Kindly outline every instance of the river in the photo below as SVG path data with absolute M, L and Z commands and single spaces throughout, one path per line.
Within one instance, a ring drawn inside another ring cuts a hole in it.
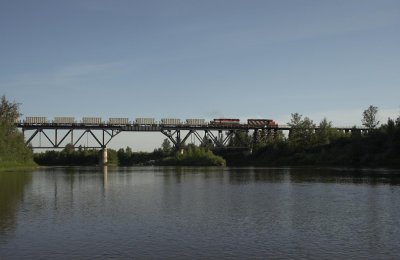
M 383 169 L 361 170 L 337 168 L 216 168 L 132 167 L 99 168 L 93 167 L 55 167 L 41 168 L 31 172 L 0 172 L 0 259 L 81 259 L 106 258 L 129 259 L 299 259 L 399 259 L 400 253 L 400 171 Z

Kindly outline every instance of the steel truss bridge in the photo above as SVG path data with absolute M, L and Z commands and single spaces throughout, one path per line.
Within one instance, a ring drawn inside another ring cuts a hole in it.
M 207 142 L 211 141 L 216 148 L 223 148 L 227 146 L 234 136 L 236 140 L 240 142 L 240 133 L 252 133 L 253 144 L 267 138 L 275 138 L 279 131 L 288 131 L 290 136 L 291 126 L 281 125 L 271 127 L 265 126 L 255 126 L 244 124 L 223 124 L 217 125 L 213 124 L 197 125 L 189 125 L 185 124 L 175 125 L 169 125 L 157 124 L 147 125 L 129 124 L 125 125 L 103 124 L 86 124 L 82 123 L 66 124 L 44 123 L 29 123 L 19 122 L 15 125 L 22 130 L 27 145 L 31 145 L 32 148 L 43 148 L 48 149 L 61 148 L 65 148 L 67 144 L 77 147 L 81 146 L 83 138 L 89 136 L 95 140 L 95 145 L 87 146 L 83 146 L 87 148 L 98 148 L 105 149 L 113 138 L 122 132 L 159 132 L 165 135 L 173 144 L 178 149 L 184 146 L 189 137 L 194 136 L 202 145 L 207 146 Z M 364 132 L 369 130 L 367 128 L 359 127 L 335 127 L 336 130 L 346 132 L 357 131 Z M 49 145 L 41 146 L 42 137 Z M 33 145 L 32 141 L 38 139 L 40 145 Z M 242 146 L 247 146 L 243 139 Z M 314 131 L 319 131 L 317 126 Z

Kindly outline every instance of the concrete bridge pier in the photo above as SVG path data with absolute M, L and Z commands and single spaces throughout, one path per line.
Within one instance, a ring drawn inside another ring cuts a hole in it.
M 104 166 L 108 164 L 108 156 L 107 149 L 108 148 L 104 147 L 103 148 L 101 151 L 101 156 L 100 161 L 101 159 L 101 165 Z

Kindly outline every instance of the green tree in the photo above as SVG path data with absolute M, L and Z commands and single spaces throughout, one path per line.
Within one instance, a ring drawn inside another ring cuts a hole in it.
M 287 124 L 291 127 L 289 135 L 289 145 L 292 149 L 297 150 L 303 150 L 312 147 L 312 140 L 314 132 L 316 127 L 312 120 L 307 117 L 306 116 L 303 120 L 301 115 L 297 113 L 291 113 L 292 117 L 290 122 Z
M 365 110 L 364 109 L 363 115 L 362 124 L 366 127 L 370 129 L 374 129 L 379 123 L 379 121 L 377 119 L 378 107 L 371 105 Z
M 119 163 L 118 154 L 116 150 L 112 149 L 107 149 L 108 157 L 108 163 L 109 165 L 113 165 L 117 166 Z
M 234 133 L 232 137 L 229 141 L 228 146 L 231 147 L 250 147 L 252 142 L 252 138 L 247 132 L 243 131 L 238 131 Z
M 20 115 L 19 108 L 19 104 L 15 102 L 9 102 L 3 94 L 0 103 L 0 167 L 27 166 L 34 165 L 33 160 L 33 156 L 32 151 L 26 145 L 22 133 L 19 132 L 14 124 L 18 119 Z
M 319 124 L 314 136 L 316 137 L 314 138 L 315 142 L 314 145 L 318 146 L 322 145 L 326 145 L 330 143 L 332 135 L 333 130 L 332 127 L 332 122 L 327 120 L 325 117 Z
M 6 124 L 10 126 L 16 122 L 21 115 L 19 111 L 19 104 L 15 102 L 9 102 L 4 95 L 1 97 L 0 110 L 0 123 L 2 124 Z
M 395 122 L 398 127 L 400 127 L 400 115 L 396 120 Z
M 163 153 L 168 154 L 172 151 L 172 146 L 170 141 L 166 138 L 163 141 L 162 146 L 161 144 L 161 148 L 163 152 Z
M 206 148 L 209 149 L 213 149 L 215 146 L 213 142 L 209 137 L 205 135 L 203 138 L 203 140 L 201 144 L 200 143 L 200 147 Z

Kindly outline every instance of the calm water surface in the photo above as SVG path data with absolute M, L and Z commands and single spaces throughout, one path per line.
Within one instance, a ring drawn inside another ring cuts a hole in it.
M 400 259 L 400 171 L 386 170 L 317 169 L 275 168 L 173 168 L 137 167 L 133 168 L 47 168 L 29 172 L 0 173 L 0 259 L 90 259 L 94 258 L 153 259 L 265 259 L 269 258 L 346 259 Z

